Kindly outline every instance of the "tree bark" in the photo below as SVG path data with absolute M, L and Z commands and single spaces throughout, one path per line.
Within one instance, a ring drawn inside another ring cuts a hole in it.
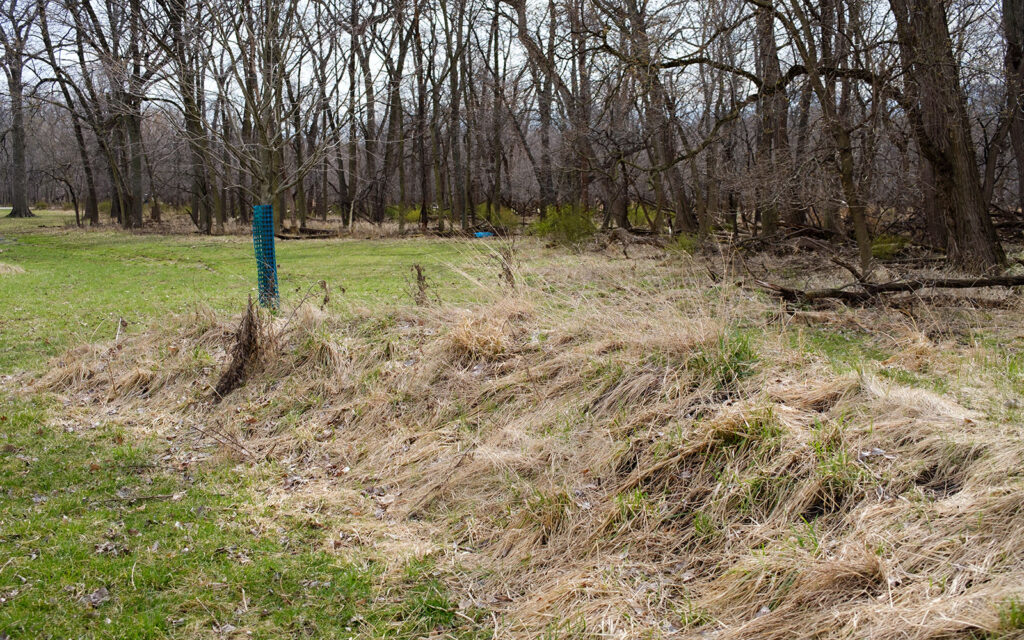
M 769 88 L 758 102 L 758 130 L 757 157 L 760 170 L 757 208 L 762 224 L 761 232 L 765 235 L 772 235 L 777 231 L 780 218 L 789 219 L 787 190 L 789 178 L 787 161 L 789 156 L 788 133 L 788 97 L 784 88 L 779 86 L 782 77 L 774 24 L 774 13 L 767 7 L 758 7 L 755 11 L 758 69 L 764 87 Z
M 1010 120 L 1009 134 L 1017 168 L 1018 207 L 1024 215 L 1024 0 L 1003 0 L 1003 22 L 1006 41 L 1005 66 L 1008 116 Z
M 979 175 L 966 102 L 959 76 L 959 66 L 954 55 L 944 5 L 941 0 L 890 0 L 906 77 L 906 106 L 921 150 L 931 163 L 935 173 L 938 196 L 950 205 L 946 210 L 947 254 L 951 264 L 973 272 L 982 272 L 1001 266 L 1006 260 L 988 212 Z
M 22 67 L 21 50 L 7 50 L 5 69 L 7 76 L 11 108 L 12 124 L 11 128 L 12 146 L 12 209 L 7 217 L 14 218 L 25 218 L 34 216 L 29 207 L 27 193 L 27 181 L 26 144 L 23 99 Z

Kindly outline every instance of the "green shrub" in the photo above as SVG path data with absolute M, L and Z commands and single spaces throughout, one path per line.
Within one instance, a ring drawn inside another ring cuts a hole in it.
M 415 207 L 407 207 L 404 214 L 404 219 L 407 224 L 412 223 L 412 224 L 419 223 L 421 219 L 421 209 L 420 205 Z
M 437 207 L 432 207 L 429 211 L 428 216 L 431 224 L 436 223 L 439 218 L 450 222 L 453 218 L 449 209 Z M 404 222 L 407 224 L 419 224 L 421 205 L 406 205 L 404 213 Z M 401 208 L 401 205 L 396 204 L 386 205 L 385 211 L 386 217 L 393 221 L 399 221 Z M 347 210 L 344 215 L 347 217 Z
M 396 204 L 386 205 L 385 212 L 387 218 L 394 221 L 400 221 L 404 218 L 405 224 L 418 223 L 420 219 L 420 206 L 405 206 L 403 211 L 403 206 Z
M 546 237 L 560 244 L 569 245 L 579 244 L 596 233 L 597 229 L 590 212 L 571 205 L 565 205 L 557 207 L 548 207 L 547 216 L 531 225 L 531 234 Z
M 674 240 L 674 248 L 680 251 L 691 254 L 695 251 L 698 245 L 698 239 L 696 234 L 684 233 L 679 233 Z
M 872 256 L 877 259 L 884 260 L 888 260 L 893 258 L 909 244 L 908 240 L 900 236 L 888 234 L 882 234 L 873 239 L 872 246 Z
M 476 214 L 478 220 L 483 220 L 497 227 L 506 228 L 510 228 L 520 224 L 520 218 L 512 209 L 502 206 L 496 212 L 486 203 L 476 205 Z
M 649 207 L 643 204 L 635 203 L 637 204 L 630 204 L 628 208 L 628 217 L 630 224 L 637 227 L 648 228 L 651 226 L 651 222 L 655 220 L 657 216 L 657 208 Z M 664 209 L 662 213 L 664 216 Z
M 453 225 L 461 222 L 456 220 L 455 219 L 451 209 L 438 207 L 431 212 L 431 219 L 435 221 L 438 219 L 442 219 Z

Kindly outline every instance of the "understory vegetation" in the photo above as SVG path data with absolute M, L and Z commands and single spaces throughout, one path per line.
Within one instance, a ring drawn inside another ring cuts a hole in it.
M 746 284 L 741 258 L 729 250 L 706 256 L 646 247 L 632 260 L 613 250 L 571 254 L 528 239 L 430 243 L 456 286 L 426 284 L 425 296 L 405 274 L 416 258 L 393 253 L 389 300 L 312 287 L 319 273 L 297 275 L 277 316 L 259 312 L 252 365 L 235 389 L 219 397 L 214 390 L 233 356 L 246 290 L 224 292 L 223 308 L 194 303 L 177 313 L 160 312 L 134 331 L 81 341 L 44 364 L 0 378 L 4 442 L 0 444 L 0 631 L 12 637 L 142 637 L 340 637 L 751 638 L 997 638 L 1024 634 L 1024 486 L 1022 309 L 1019 297 L 1006 287 L 939 296 L 928 291 L 894 296 L 885 305 L 787 305 Z M 798 254 L 760 257 L 760 266 L 777 276 L 826 287 L 847 276 L 835 264 Z M 360 242 L 325 243 L 324 268 L 346 272 Z M 32 274 L 33 263 L 19 260 L 26 273 L 0 276 L 4 288 Z

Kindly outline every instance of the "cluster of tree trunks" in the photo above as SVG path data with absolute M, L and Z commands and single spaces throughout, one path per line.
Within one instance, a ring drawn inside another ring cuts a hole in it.
M 247 222 L 252 204 L 272 203 L 280 226 L 305 227 L 312 218 L 417 221 L 420 227 L 473 226 L 479 217 L 500 223 L 511 208 L 520 214 L 593 216 L 605 226 L 706 236 L 721 225 L 770 239 L 783 226 L 813 226 L 856 243 L 862 271 L 871 263 L 873 237 L 902 222 L 960 268 L 983 273 L 1006 262 L 990 212 L 995 208 L 1019 218 L 1024 192 L 1024 0 L 1006 0 L 987 21 L 952 13 L 942 0 L 716 0 L 696 6 L 638 0 L 170 0 L 4 0 L 0 31 L 7 88 L 4 171 L 9 178 L 12 215 L 29 215 L 29 191 L 50 180 L 85 207 L 84 221 L 99 223 L 100 202 L 109 200 L 111 218 L 132 229 L 161 214 L 160 199 L 184 206 L 201 232 L 219 233 L 230 219 Z M 55 153 L 36 152 L 30 141 L 48 119 L 67 143 Z M 996 40 L 1003 49 L 1002 60 L 985 55 Z

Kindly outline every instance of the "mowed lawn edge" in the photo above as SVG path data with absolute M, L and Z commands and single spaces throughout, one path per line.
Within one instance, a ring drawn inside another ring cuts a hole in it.
M 18 272 L 0 274 L 0 374 L 41 368 L 50 357 L 79 344 L 110 340 L 121 331 L 135 332 L 158 323 L 169 314 L 184 313 L 201 304 L 221 314 L 239 313 L 255 290 L 256 275 L 251 239 L 244 235 L 222 236 L 134 234 L 116 230 L 81 230 L 61 224 L 67 214 L 42 214 L 34 227 L 24 221 L 0 219 L 0 263 L 18 266 Z M 411 302 L 413 287 L 412 265 L 421 264 L 433 292 L 449 301 L 465 301 L 474 293 L 456 269 L 487 250 L 471 243 L 416 238 L 410 239 L 357 240 L 353 239 L 278 241 L 277 250 L 283 307 L 289 308 L 307 296 L 316 296 L 321 280 L 327 284 L 336 310 L 347 304 L 382 306 Z

